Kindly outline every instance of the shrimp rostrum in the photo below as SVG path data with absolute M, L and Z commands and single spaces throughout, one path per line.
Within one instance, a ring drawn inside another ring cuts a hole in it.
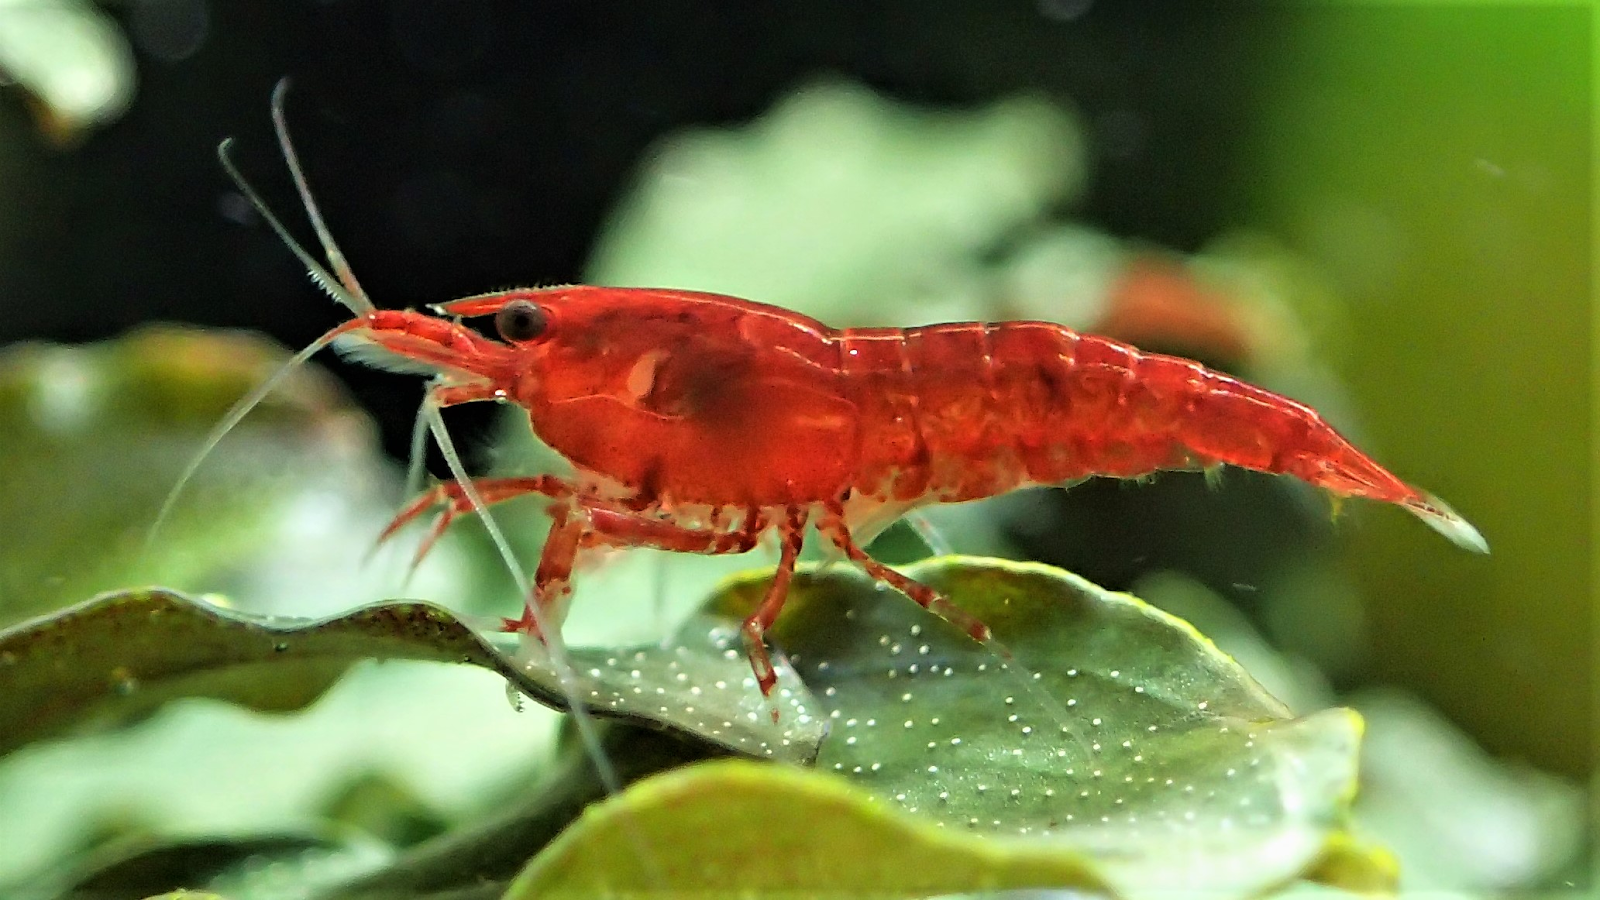
M 783 608 L 808 525 L 866 573 L 985 641 L 989 630 L 936 592 L 875 560 L 863 548 L 889 524 L 916 507 L 981 499 L 1026 487 L 1067 484 L 1089 476 L 1134 477 L 1169 469 L 1205 469 L 1224 464 L 1293 476 L 1340 497 L 1360 497 L 1400 505 L 1464 548 L 1488 550 L 1479 532 L 1438 499 L 1403 482 L 1354 447 L 1307 406 L 1180 358 L 1143 353 L 1125 344 L 1044 322 L 960 323 L 913 328 L 836 329 L 785 309 L 726 296 L 680 290 L 578 286 L 508 290 L 455 300 L 422 312 L 372 309 L 324 229 L 280 129 L 309 213 L 357 314 L 306 350 L 334 343 L 367 363 L 434 375 L 426 403 L 433 408 L 490 400 L 521 406 L 535 434 L 571 464 L 571 474 L 450 481 L 433 488 L 403 510 L 382 536 L 437 510 L 423 553 L 456 516 L 529 493 L 544 498 L 552 520 L 523 614 L 503 627 L 539 637 L 560 624 L 576 560 L 588 549 L 645 547 L 700 554 L 744 553 L 775 533 L 781 554 L 771 585 L 741 629 L 758 685 L 770 693 L 776 678 L 763 638 Z M 485 337 L 459 320 L 492 316 L 498 338 Z M 295 248 L 325 283 L 332 278 Z

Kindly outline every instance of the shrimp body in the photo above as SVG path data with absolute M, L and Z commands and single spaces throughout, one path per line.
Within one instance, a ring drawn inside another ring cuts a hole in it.
M 907 511 L 928 504 L 968 501 L 1034 485 L 1059 485 L 1095 475 L 1122 477 L 1227 464 L 1295 477 L 1336 494 L 1399 504 L 1463 547 L 1487 550 L 1479 532 L 1436 498 L 1406 484 L 1348 443 L 1311 408 L 1187 360 L 1139 351 L 1129 345 L 1043 322 L 957 323 L 906 329 L 835 329 L 787 310 L 726 296 L 677 290 L 572 286 L 487 293 L 439 306 L 450 317 L 494 315 L 503 339 L 493 341 L 451 320 L 416 312 L 377 311 L 343 326 L 342 341 L 379 349 L 369 360 L 439 372 L 432 396 L 439 406 L 488 399 L 523 406 L 535 434 L 572 464 L 572 478 L 483 479 L 477 483 L 490 503 L 533 492 L 550 498 L 555 520 L 530 601 L 559 619 L 574 560 L 586 548 L 644 546 L 700 553 L 743 553 L 770 531 L 779 532 L 783 551 L 773 588 L 744 628 L 759 684 L 768 691 L 774 680 L 761 637 L 781 608 L 807 522 L 875 576 L 986 640 L 988 630 L 925 587 L 872 560 L 860 546 Z M 445 483 L 405 509 L 386 534 L 443 502 L 433 536 L 470 507 L 457 485 Z M 531 632 L 532 610 L 506 627 Z
M 484 295 L 440 307 L 453 315 L 489 315 L 515 304 L 533 304 L 545 321 L 540 336 L 525 342 L 493 343 L 468 330 L 418 313 L 386 313 L 397 324 L 367 326 L 370 339 L 400 355 L 450 371 L 526 408 L 534 432 L 581 471 L 613 485 L 611 499 L 665 514 L 678 507 L 772 508 L 860 498 L 901 508 L 985 498 L 1027 486 L 1064 484 L 1090 476 L 1136 477 L 1163 470 L 1231 465 L 1298 478 L 1334 494 L 1400 504 L 1462 544 L 1482 543 L 1466 523 L 1431 496 L 1404 483 L 1346 441 L 1311 408 L 1188 360 L 1140 351 L 1126 344 L 1043 322 L 957 323 L 905 329 L 834 329 L 787 310 L 714 294 L 669 290 L 574 286 Z
M 1306 406 L 1187 361 L 1043 322 L 957 323 L 905 329 L 835 329 L 789 310 L 722 295 L 677 290 L 578 286 L 512 290 L 462 298 L 425 312 L 378 310 L 366 295 L 322 220 L 288 137 L 281 81 L 272 96 L 273 121 L 284 157 L 326 257 L 327 269 L 302 248 L 232 166 L 224 141 L 218 155 L 239 188 L 324 288 L 355 315 L 309 345 L 275 376 L 243 398 L 215 429 L 163 504 L 158 524 L 207 453 L 296 364 L 329 344 L 371 365 L 432 376 L 422 416 L 458 478 L 428 491 L 399 512 L 379 540 L 433 509 L 441 509 L 416 555 L 419 560 L 455 517 L 528 493 L 546 498 L 552 522 L 523 615 L 503 626 L 541 640 L 560 623 L 576 559 L 590 549 L 640 547 L 709 554 L 746 552 L 776 531 L 781 551 L 772 584 L 742 629 L 757 684 L 768 694 L 776 680 L 763 638 L 783 607 L 808 524 L 872 576 L 986 641 L 989 630 L 931 589 L 874 560 L 861 546 L 907 511 L 923 505 L 974 500 L 1032 485 L 1062 485 L 1093 475 L 1124 477 L 1226 464 L 1297 477 L 1329 492 L 1399 504 L 1461 546 L 1487 553 L 1482 535 L 1441 501 L 1401 481 L 1352 446 Z M 571 474 L 466 480 L 437 408 L 477 401 L 511 402 L 525 409 L 533 432 L 571 464 Z M 493 315 L 500 340 L 484 337 L 458 319 Z M 586 738 L 597 761 L 604 758 L 592 733 Z M 510 549 L 491 527 L 503 555 Z

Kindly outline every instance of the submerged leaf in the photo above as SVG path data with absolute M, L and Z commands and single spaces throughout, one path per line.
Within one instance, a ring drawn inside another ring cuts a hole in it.
M 477 665 L 503 675 L 519 690 L 547 705 L 563 708 L 566 696 L 556 670 L 544 659 L 513 660 L 442 608 L 418 603 L 386 603 L 322 621 L 259 617 L 235 612 L 169 592 L 156 590 L 103 596 L 57 614 L 23 623 L 0 634 L 0 722 L 13 723 L 0 734 L 0 753 L 71 728 L 124 721 L 178 697 L 211 697 L 265 710 L 294 710 L 308 704 L 352 663 L 365 658 L 423 660 Z M 773 725 L 759 700 L 737 690 L 703 691 L 700 685 L 741 684 L 750 674 L 743 656 L 727 652 L 725 629 L 689 631 L 702 641 L 616 650 L 569 649 L 572 688 L 596 713 L 675 730 L 731 752 L 804 762 L 814 757 L 824 725 L 800 713 L 809 701 L 790 670 L 785 669 L 786 683 L 795 686 L 786 702 L 790 710 L 781 726 Z
M 787 652 L 834 726 L 817 760 L 824 775 L 713 764 L 648 780 L 587 816 L 531 865 L 511 896 L 532 897 L 547 891 L 645 890 L 655 887 L 730 893 L 767 885 L 905 896 L 1000 887 L 1105 885 L 1122 896 L 1155 896 L 1178 889 L 1206 891 L 1210 896 L 1251 896 L 1309 874 L 1364 885 L 1393 880 L 1369 855 L 1349 853 L 1342 826 L 1354 788 L 1361 719 L 1345 709 L 1294 719 L 1235 664 L 1186 624 L 1127 595 L 1114 594 L 1048 567 L 945 558 L 908 570 L 990 625 L 1004 651 L 975 644 L 959 630 L 852 571 L 805 572 L 771 637 Z M 730 584 L 715 606 L 726 616 L 742 616 L 761 598 L 764 578 Z M 617 842 L 617 828 L 636 830 L 661 851 L 654 869 Z
M 233 403 L 282 364 L 287 354 L 256 336 L 165 326 L 145 328 L 113 341 L 75 347 L 23 343 L 0 350 L 0 488 L 0 518 L 6 522 L 6 540 L 0 543 L 0 627 L 129 584 L 161 583 L 206 590 L 260 580 L 244 561 L 261 557 L 275 539 L 274 528 L 295 510 L 300 533 L 326 532 L 330 520 L 348 528 L 357 499 L 371 500 L 385 474 L 371 424 L 326 374 L 311 366 L 296 371 L 195 474 L 155 541 L 146 546 L 157 511 L 205 435 Z M 299 572 L 312 567 L 303 548 L 291 568 Z M 318 587 L 345 589 L 322 571 Z M 340 566 L 353 570 L 359 550 Z

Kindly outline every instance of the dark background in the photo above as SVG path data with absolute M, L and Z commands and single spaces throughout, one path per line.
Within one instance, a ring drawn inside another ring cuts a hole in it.
M 137 97 L 124 118 L 65 153 L 39 135 L 6 159 L 5 203 L 26 213 L 3 256 L 26 263 L 0 268 L 0 339 L 96 340 L 155 319 L 250 328 L 300 346 L 342 317 L 333 303 L 320 298 L 273 235 L 242 208 L 213 154 L 219 140 L 234 135 L 239 165 L 304 242 L 312 240 L 271 134 L 267 97 L 279 77 L 293 78 L 287 116 L 314 190 L 357 275 L 380 306 L 416 306 L 508 285 L 575 282 L 602 218 L 655 138 L 685 124 L 739 123 L 756 115 L 796 84 L 820 73 L 842 74 L 906 102 L 972 106 L 1021 91 L 1037 91 L 1076 105 L 1094 132 L 1093 182 L 1078 217 L 1113 232 L 1189 251 L 1229 221 L 1234 212 L 1218 203 L 1238 176 L 1230 142 L 1252 105 L 1253 62 L 1248 40 L 1264 23 L 1237 4 L 887 2 L 729 3 L 488 2 L 481 0 L 211 4 L 199 48 L 179 60 L 159 51 L 196 30 L 195 4 L 172 2 L 114 7 L 140 51 Z M 347 366 L 340 371 L 382 421 L 388 450 L 402 456 L 419 388 Z M 0 109 L 0 129 L 22 131 L 29 113 L 16 95 Z

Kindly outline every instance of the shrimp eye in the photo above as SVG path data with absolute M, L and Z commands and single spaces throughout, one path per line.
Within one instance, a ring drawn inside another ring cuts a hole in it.
M 532 340 L 542 335 L 548 324 L 548 317 L 543 309 L 530 301 L 518 300 L 508 304 L 497 312 L 495 318 L 496 328 L 502 339 L 511 342 L 522 342 Z

